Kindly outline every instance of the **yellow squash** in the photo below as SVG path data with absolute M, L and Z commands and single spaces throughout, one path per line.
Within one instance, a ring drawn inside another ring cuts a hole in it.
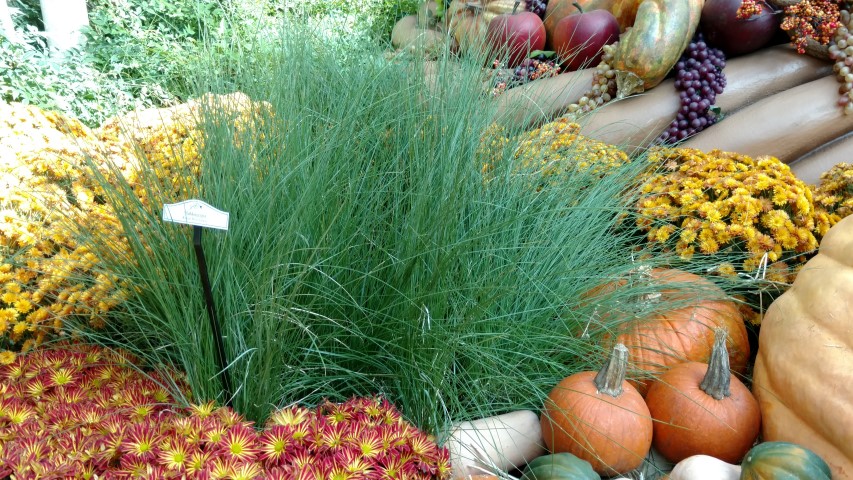
M 677 62 L 691 40 L 697 28 L 704 0 L 642 0 L 636 8 L 636 15 L 632 26 L 621 35 L 614 56 L 614 66 L 617 78 L 618 96 L 622 97 L 647 90 L 658 85 Z M 619 9 L 628 10 L 633 8 L 630 2 L 637 0 L 620 0 L 626 4 Z

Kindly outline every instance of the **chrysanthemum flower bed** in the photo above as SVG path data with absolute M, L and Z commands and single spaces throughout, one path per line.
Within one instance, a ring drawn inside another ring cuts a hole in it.
M 26 351 L 62 327 L 62 318 L 72 314 L 86 316 L 94 327 L 101 324 L 105 312 L 122 300 L 122 289 L 111 276 L 96 273 L 93 268 L 97 260 L 85 245 L 80 245 L 73 236 L 67 219 L 75 216 L 109 232 L 120 228 L 108 206 L 98 201 L 98 190 L 85 165 L 85 158 L 123 162 L 123 158 L 110 148 L 102 148 L 93 132 L 79 122 L 53 112 L 44 112 L 33 106 L 0 103 L 0 200 L 0 346 L 0 350 Z M 11 351 L 0 353 L 0 363 L 8 363 L 15 357 Z
M 773 157 L 753 158 L 735 153 L 718 151 L 705 152 L 681 148 L 660 148 L 650 152 L 649 161 L 660 169 L 644 183 L 638 206 L 639 214 L 638 227 L 646 234 L 648 241 L 672 249 L 684 259 L 689 259 L 695 254 L 709 255 L 728 251 L 746 254 L 740 266 L 722 262 L 717 269 L 722 274 L 748 273 L 756 271 L 763 261 L 779 267 L 785 281 L 791 280 L 797 266 L 804 262 L 803 255 L 815 251 L 819 241 L 834 222 L 829 214 L 815 203 L 811 189 L 794 175 L 788 166 Z
M 484 133 L 479 154 L 483 164 L 483 172 L 488 174 L 493 168 L 494 159 L 502 157 L 501 150 L 510 144 L 517 145 L 512 157 L 517 162 L 516 169 L 519 175 L 528 175 L 539 187 L 561 181 L 561 176 L 577 171 L 588 171 L 594 174 L 604 174 L 631 161 L 627 154 L 615 146 L 604 143 L 580 134 L 580 125 L 565 118 L 561 118 L 525 133 L 512 140 L 506 136 L 506 132 L 496 124 Z
M 449 452 L 436 444 L 434 439 L 406 422 L 396 408 L 381 397 L 353 398 L 343 403 L 327 402 L 315 408 L 292 406 L 276 411 L 261 430 L 228 407 L 206 403 L 183 408 L 176 405 L 163 386 L 165 381 L 180 381 L 180 374 L 144 373 L 134 366 L 138 360 L 126 353 L 77 344 L 62 344 L 53 349 L 39 348 L 0 368 L 0 479 L 12 475 L 16 480 L 43 478 L 94 479 L 283 479 L 440 479 L 449 477 Z
M 219 106 L 241 125 L 248 124 L 253 109 L 265 108 L 265 104 L 252 102 L 244 95 L 237 93 L 226 96 L 208 96 L 172 108 L 143 110 L 109 120 L 98 129 L 90 129 L 77 120 L 29 105 L 0 103 L 0 198 L 0 364 L 12 362 L 16 352 L 25 352 L 62 332 L 69 315 L 85 318 L 92 327 L 101 328 L 107 320 L 107 313 L 123 303 L 129 286 L 97 268 L 98 258 L 74 235 L 78 224 L 116 239 L 115 248 L 122 249 L 122 227 L 93 175 L 91 164 L 108 178 L 117 173 L 125 178 L 143 204 L 148 204 L 147 192 L 138 178 L 140 159 L 145 158 L 159 178 L 169 182 L 171 191 L 159 192 L 166 198 L 189 198 L 193 192 L 185 190 L 195 184 L 186 178 L 197 171 L 199 160 L 199 127 L 200 109 L 207 105 Z

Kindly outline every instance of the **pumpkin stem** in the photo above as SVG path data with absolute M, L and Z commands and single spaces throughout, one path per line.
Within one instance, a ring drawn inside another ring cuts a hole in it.
M 625 345 L 618 343 L 614 347 L 610 357 L 608 361 L 597 374 L 594 379 L 595 384 L 598 392 L 614 397 L 618 397 L 622 394 L 623 390 L 622 386 L 624 382 L 627 368 L 628 350 Z
M 708 369 L 700 385 L 701 390 L 715 399 L 720 400 L 731 395 L 730 386 L 730 377 L 731 377 L 729 357 L 726 346 L 726 331 L 720 327 L 715 330 L 715 339 L 714 344 L 708 364 Z
M 572 4 L 581 14 L 584 13 L 583 9 L 579 2 L 573 2 Z

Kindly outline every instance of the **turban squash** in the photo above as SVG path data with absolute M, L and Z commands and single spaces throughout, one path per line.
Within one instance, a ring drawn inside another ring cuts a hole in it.
M 818 253 L 803 266 L 791 287 L 770 305 L 762 322 L 759 335 L 759 345 L 753 376 L 753 392 L 758 400 L 762 415 L 762 435 L 764 440 L 794 442 L 815 452 L 829 464 L 834 479 L 853 479 L 853 308 L 853 216 L 848 216 L 832 227 L 823 238 Z

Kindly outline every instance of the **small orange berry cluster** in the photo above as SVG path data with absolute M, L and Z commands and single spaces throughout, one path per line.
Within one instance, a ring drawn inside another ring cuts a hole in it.
M 799 53 L 804 53 L 809 37 L 823 45 L 827 45 L 832 39 L 841 22 L 839 3 L 834 0 L 802 0 L 798 3 L 785 7 L 783 19 L 780 28 L 789 33 Z

